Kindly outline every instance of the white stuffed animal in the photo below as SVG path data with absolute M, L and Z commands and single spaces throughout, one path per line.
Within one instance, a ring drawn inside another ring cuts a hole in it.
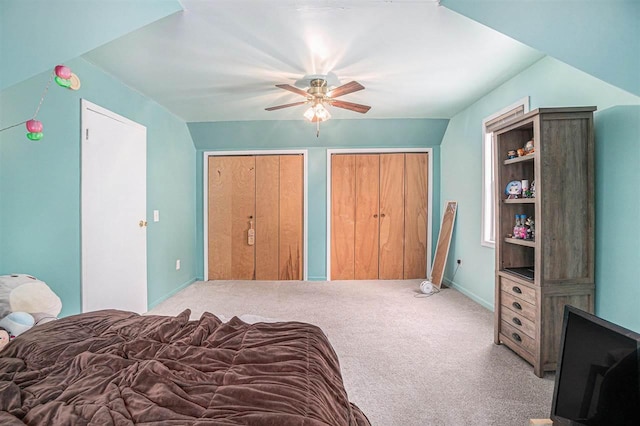
M 34 325 L 57 319 L 57 315 L 60 313 L 62 305 L 60 298 L 43 282 L 30 275 L 20 274 L 0 275 L 0 328 L 4 328 L 12 336 L 17 336 Z

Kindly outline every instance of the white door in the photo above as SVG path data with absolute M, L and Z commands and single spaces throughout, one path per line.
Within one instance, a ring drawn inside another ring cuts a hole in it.
M 82 312 L 104 309 L 118 309 L 142 313 L 147 311 L 146 215 L 146 127 L 127 119 L 87 101 L 82 100 L 81 170 L 82 226 Z

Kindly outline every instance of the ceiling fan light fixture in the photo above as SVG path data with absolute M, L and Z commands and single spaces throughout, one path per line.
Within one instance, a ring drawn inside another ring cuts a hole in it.
M 316 121 L 322 122 L 327 120 L 331 118 L 331 114 L 329 112 L 322 103 L 318 103 L 308 108 L 304 113 L 303 117 L 307 120 L 311 122 L 318 122 Z
M 318 103 L 314 108 L 315 115 L 318 121 L 325 121 L 331 118 L 331 114 L 329 112 L 324 106 L 322 103 Z
M 309 120 L 307 121 L 312 121 L 315 115 L 315 110 L 313 106 L 311 107 L 310 107 L 305 111 L 303 115 L 305 119 Z

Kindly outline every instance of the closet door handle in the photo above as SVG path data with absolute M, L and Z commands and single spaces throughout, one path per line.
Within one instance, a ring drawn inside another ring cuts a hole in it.
M 378 214 L 374 214 L 373 217 L 376 218 L 378 217 Z
M 251 215 L 250 214 L 249 219 L 253 219 L 253 215 Z
M 379 216 L 383 218 L 385 217 L 385 214 L 383 213 Z

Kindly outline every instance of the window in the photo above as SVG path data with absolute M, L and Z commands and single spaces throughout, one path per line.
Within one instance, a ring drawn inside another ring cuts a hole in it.
M 529 98 L 525 97 L 514 104 L 486 118 L 482 123 L 482 171 L 483 175 L 482 182 L 482 213 L 481 236 L 481 245 L 489 247 L 495 247 L 495 223 L 494 208 L 495 180 L 493 162 L 494 155 L 493 134 L 493 130 L 504 123 L 529 111 Z

